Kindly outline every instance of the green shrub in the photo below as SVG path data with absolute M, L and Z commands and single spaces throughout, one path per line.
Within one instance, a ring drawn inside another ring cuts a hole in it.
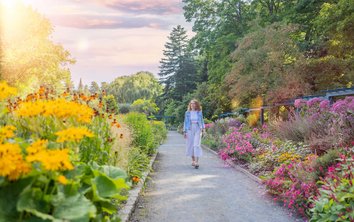
M 154 145 L 157 146 L 161 144 L 167 137 L 167 130 L 165 124 L 161 121 L 151 121 L 152 131 L 152 132 L 154 136 Z
M 133 177 L 142 178 L 144 171 L 145 173 L 148 169 L 150 160 L 148 156 L 138 148 L 134 147 L 129 151 L 128 160 L 129 158 L 127 172 L 128 173 L 128 177 L 132 179 Z
M 353 158 L 347 157 L 342 157 L 339 163 L 336 168 L 332 168 L 328 170 L 328 174 L 324 181 L 322 186 L 319 190 L 320 195 L 317 199 L 313 201 L 315 205 L 310 211 L 313 213 L 312 217 L 310 221 L 353 221 L 354 219 L 354 163 Z
M 125 121 L 132 129 L 134 133 L 133 134 L 133 146 L 137 147 L 147 155 L 151 155 L 156 152 L 155 151 L 154 142 L 154 137 L 151 125 L 147 119 L 145 114 L 132 112 L 132 113 L 127 114 L 125 117 Z
M 326 153 L 318 158 L 317 158 L 315 167 L 316 171 L 315 172 L 317 173 L 318 177 L 324 177 L 327 170 L 329 166 L 333 165 L 337 162 L 338 162 L 339 155 L 339 151 L 335 149 L 333 149 L 326 152 Z
M 125 114 L 129 113 L 131 108 L 130 105 L 131 104 L 119 104 L 119 113 L 124 114 Z
M 80 153 L 79 151 L 80 161 L 87 163 L 91 161 L 94 161 L 101 165 L 105 164 L 109 164 L 111 160 L 110 158 L 111 150 L 113 143 L 106 138 L 112 138 L 110 128 L 111 128 L 109 124 L 105 118 L 96 117 L 89 126 L 89 130 L 96 135 L 93 137 L 87 137 L 83 138 L 79 145 Z

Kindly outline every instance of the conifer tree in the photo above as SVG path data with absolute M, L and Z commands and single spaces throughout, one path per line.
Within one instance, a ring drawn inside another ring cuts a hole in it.
M 165 86 L 164 91 L 163 98 L 165 99 L 170 98 L 178 100 L 182 100 L 183 96 L 195 89 L 196 81 L 196 69 L 195 62 L 192 55 L 188 49 L 188 37 L 185 30 L 182 26 L 178 25 L 177 27 L 173 28 L 163 51 L 164 58 L 161 59 L 160 64 L 160 70 L 159 74 L 160 78 L 160 82 Z

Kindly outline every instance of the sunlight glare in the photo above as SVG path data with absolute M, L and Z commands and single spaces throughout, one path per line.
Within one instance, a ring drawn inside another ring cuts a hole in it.
M 16 28 L 18 28 L 18 26 L 16 25 L 18 21 L 18 17 L 17 13 L 18 13 L 19 6 L 22 2 L 19 0 L 0 0 L 0 5 L 2 10 L 1 15 L 1 25 L 2 29 L 1 31 L 5 33 L 5 37 L 4 38 L 11 33 L 16 33 Z
M 87 39 L 80 39 L 77 44 L 77 47 L 79 51 L 86 51 L 89 47 L 89 43 Z
M 20 0 L 0 0 L 0 4 L 4 5 L 6 8 L 6 10 L 10 10 L 14 8 L 15 6 L 19 1 Z

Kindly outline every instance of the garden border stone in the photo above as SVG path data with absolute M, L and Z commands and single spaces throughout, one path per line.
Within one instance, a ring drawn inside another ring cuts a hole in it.
M 225 162 L 230 166 L 243 173 L 251 179 L 260 184 L 262 184 L 262 180 L 258 177 L 254 175 L 247 170 L 241 167 L 234 163 L 230 160 L 226 160 Z M 207 146 L 203 144 L 202 143 L 202 148 L 205 149 L 214 154 L 217 156 L 218 156 L 218 153 L 213 150 Z
M 118 215 L 120 218 L 122 222 L 128 222 L 133 212 L 139 196 L 141 193 L 143 189 L 147 177 L 150 173 L 150 172 L 158 154 L 158 150 L 152 157 L 150 161 L 148 170 L 144 173 L 141 179 L 137 185 L 130 190 L 129 189 L 129 194 L 128 198 L 126 202 L 122 208 L 118 210 Z

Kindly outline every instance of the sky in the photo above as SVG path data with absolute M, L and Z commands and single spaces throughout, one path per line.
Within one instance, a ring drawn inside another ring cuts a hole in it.
M 25 4 L 29 5 L 41 14 L 48 18 L 54 27 L 54 31 L 51 37 L 53 42 L 61 44 L 64 48 L 70 52 L 72 58 L 76 60 L 75 64 L 69 66 L 71 73 L 73 82 L 77 85 L 81 77 L 84 84 L 90 84 L 93 80 L 100 84 L 102 82 L 111 82 L 117 77 L 125 75 L 130 75 L 140 71 L 148 71 L 153 73 L 157 77 L 159 62 L 163 56 L 163 49 L 172 28 L 181 25 L 186 29 L 189 36 L 194 36 L 191 30 L 192 24 L 186 22 L 183 16 L 182 0 L 22 0 Z

